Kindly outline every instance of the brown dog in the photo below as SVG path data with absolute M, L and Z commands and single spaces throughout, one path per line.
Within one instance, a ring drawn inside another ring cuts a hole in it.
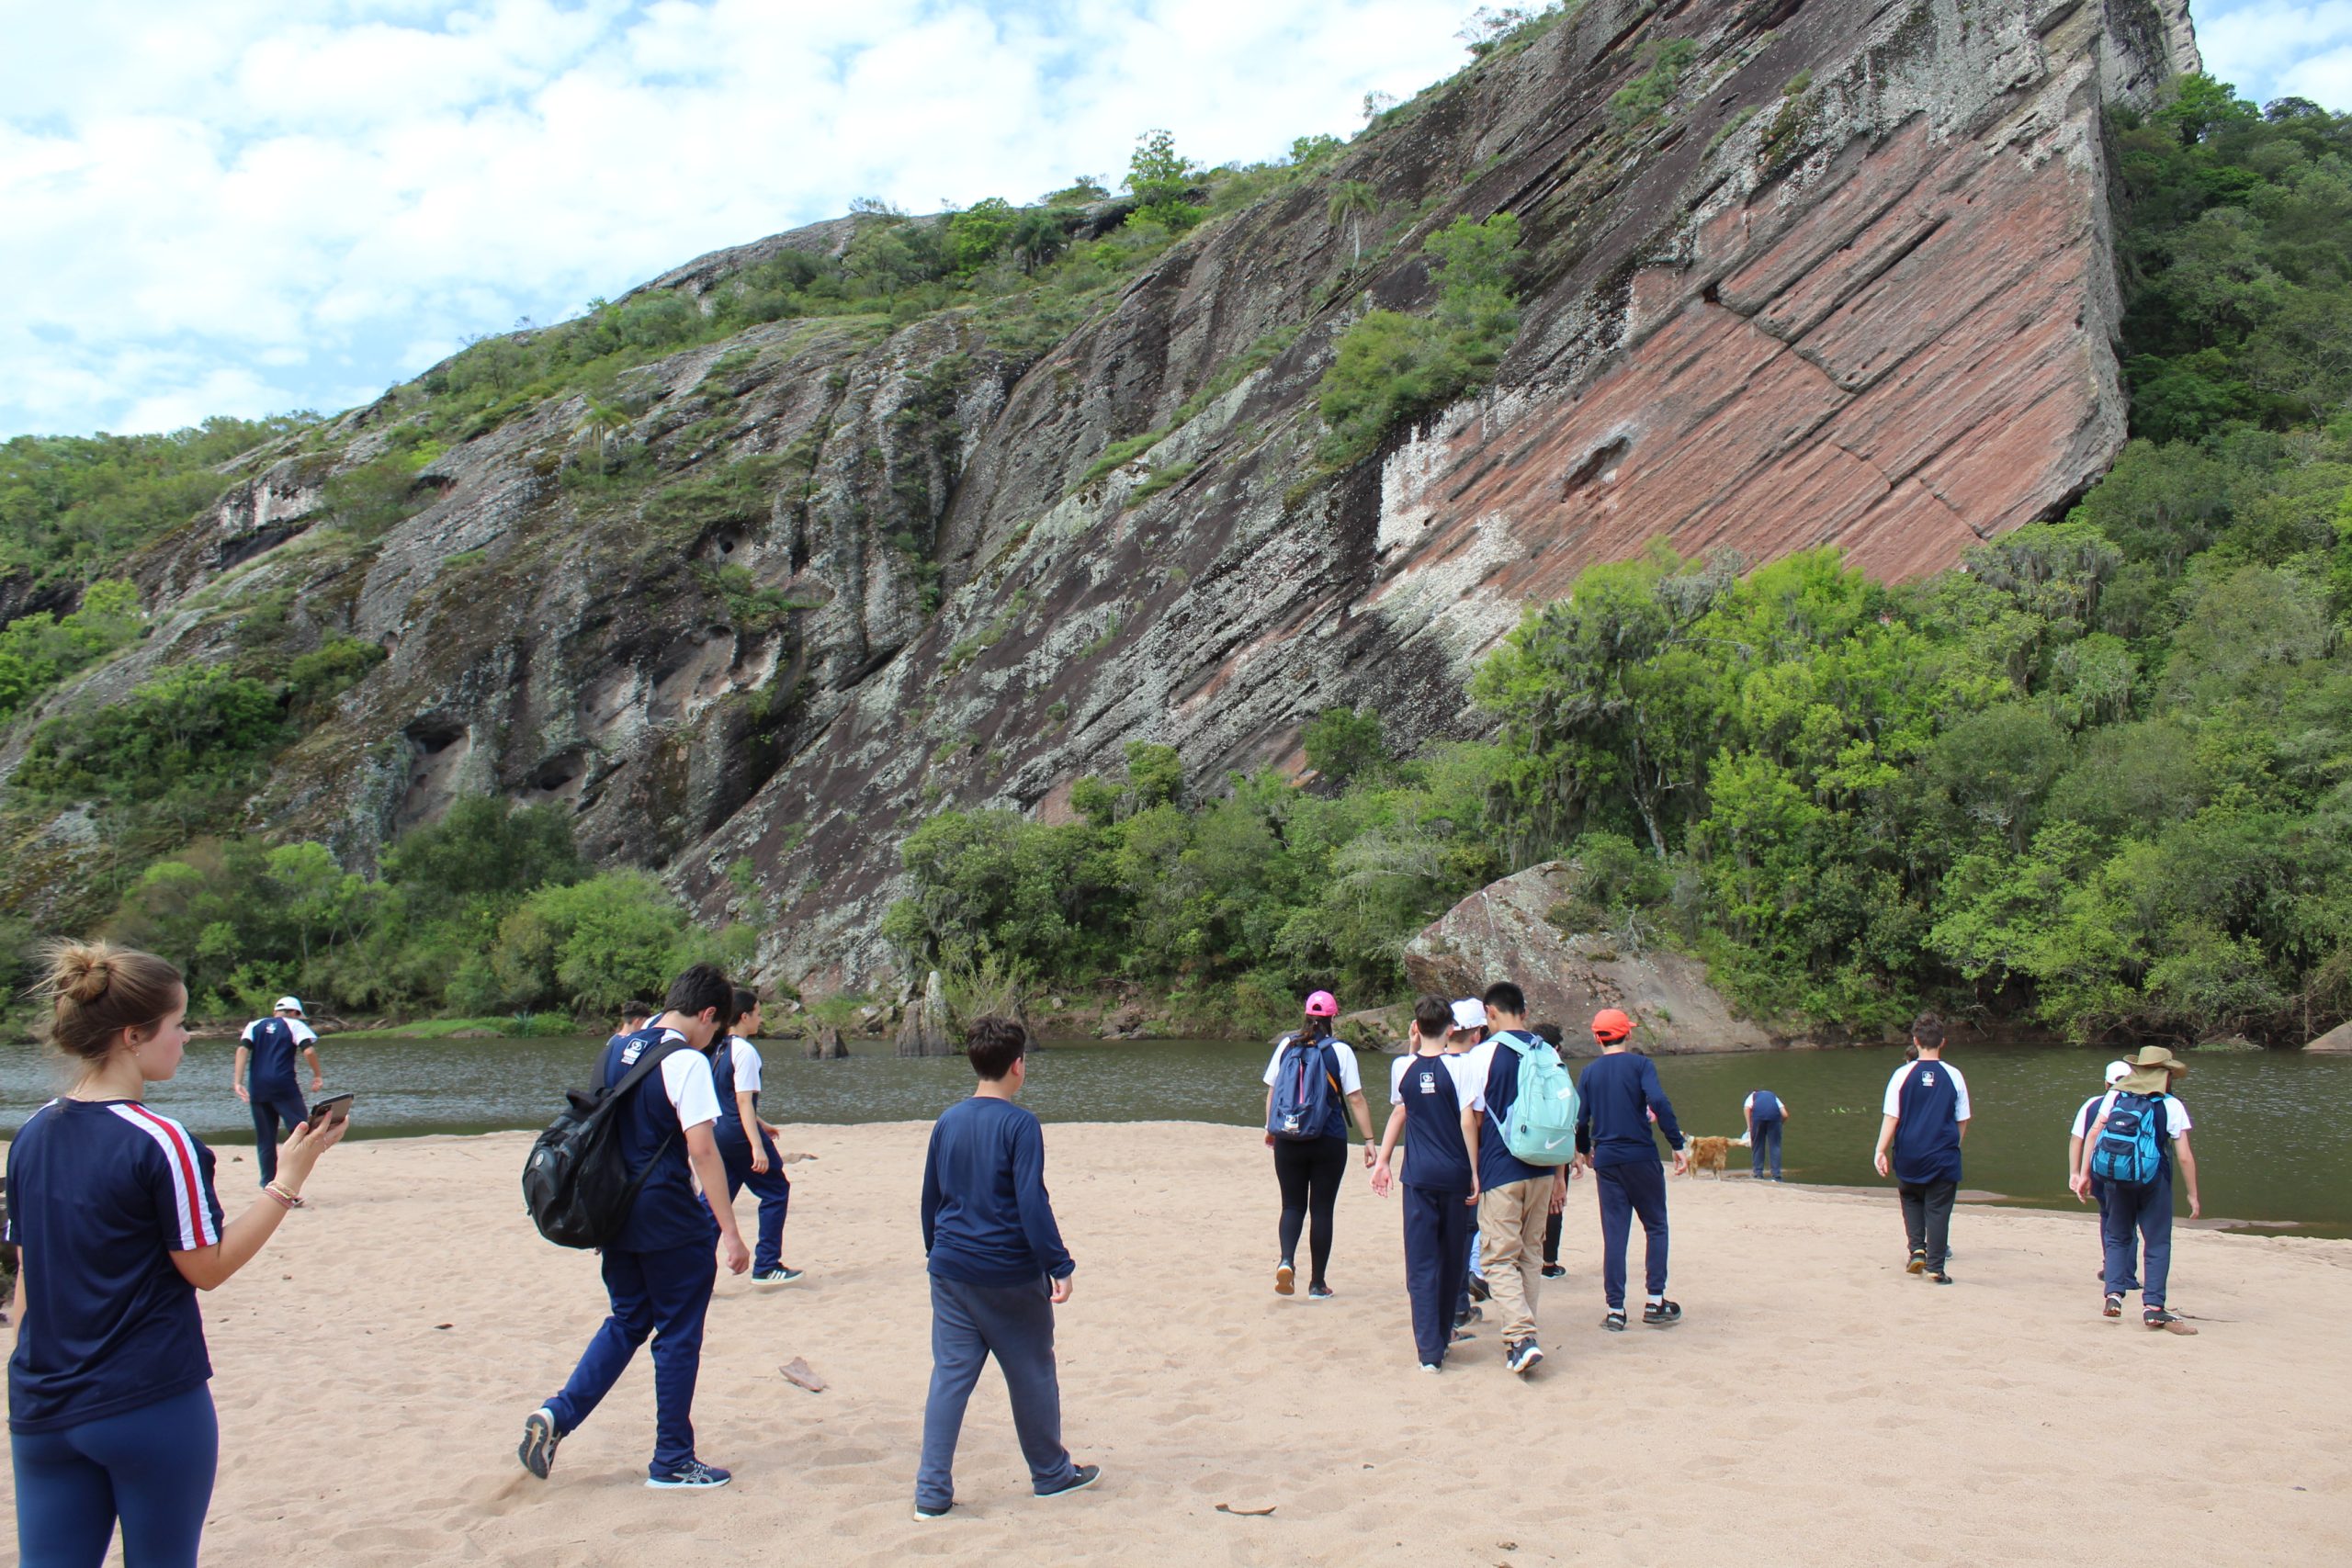
M 1689 1157 L 1686 1174 L 1693 1174 L 1702 1169 L 1712 1169 L 1720 1179 L 1725 1170 L 1729 1151 L 1734 1140 L 1720 1136 L 1693 1136 L 1688 1140 L 1687 1150 Z

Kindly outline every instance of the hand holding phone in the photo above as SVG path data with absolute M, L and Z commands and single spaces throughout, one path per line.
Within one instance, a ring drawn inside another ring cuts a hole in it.
M 316 1132 L 325 1126 L 340 1124 L 347 1121 L 354 1094 L 349 1091 L 326 1098 L 312 1106 L 305 1124 L 310 1131 Z

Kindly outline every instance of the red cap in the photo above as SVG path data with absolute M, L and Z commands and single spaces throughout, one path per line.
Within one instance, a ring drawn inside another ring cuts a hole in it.
M 1634 1021 L 1623 1010 L 1612 1008 L 1602 1010 L 1595 1015 L 1590 1028 L 1598 1039 L 1603 1042 L 1615 1042 L 1628 1037 L 1634 1027 Z

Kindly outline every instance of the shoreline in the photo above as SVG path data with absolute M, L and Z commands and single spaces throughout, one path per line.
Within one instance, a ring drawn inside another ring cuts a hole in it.
M 1875 1564 L 1922 1540 L 1929 1562 L 2052 1563 L 2078 1556 L 2086 1506 L 2110 1508 L 2190 1561 L 2233 1565 L 2337 1560 L 2352 1550 L 2352 1474 L 2335 1444 L 2352 1362 L 2331 1313 L 2352 1264 L 2352 1242 L 2184 1231 L 2176 1242 L 2174 1302 L 2203 1332 L 2185 1339 L 2099 1322 L 2085 1224 L 1973 1203 L 1954 1223 L 1960 1283 L 1947 1290 L 1905 1276 L 1893 1196 L 1707 1179 L 1672 1184 L 1673 1293 L 1690 1314 L 1672 1332 L 1601 1333 L 1593 1183 L 1572 1186 L 1564 1280 L 1545 1285 L 1539 1305 L 1547 1364 L 1523 1383 L 1501 1370 L 1490 1321 L 1437 1378 L 1415 1373 L 1405 1315 L 1398 1207 L 1351 1179 L 1340 1199 L 1330 1303 L 1270 1292 L 1276 1194 L 1265 1151 L 1246 1129 L 1195 1122 L 1049 1124 L 1046 1176 L 1079 1273 L 1056 1324 L 1067 1440 L 1105 1480 L 1066 1504 L 1031 1499 L 998 1381 L 984 1378 L 964 1429 L 954 1517 L 918 1526 L 909 1507 L 928 1368 L 929 1304 L 916 1221 L 925 1123 L 788 1124 L 789 1143 L 820 1157 L 797 1166 L 785 1256 L 808 1277 L 775 1292 L 722 1274 L 711 1309 L 695 1416 L 698 1450 L 737 1475 L 724 1493 L 690 1500 L 641 1487 L 651 1432 L 650 1371 L 642 1354 L 594 1417 L 568 1438 L 548 1482 L 525 1476 L 512 1457 L 522 1417 L 560 1382 L 605 1309 L 594 1258 L 539 1240 L 514 1188 L 529 1134 L 435 1134 L 356 1143 L 327 1156 L 263 1262 L 204 1301 L 224 1455 L 206 1542 L 208 1562 L 307 1557 L 337 1568 L 462 1561 L 531 1568 L 641 1562 L 647 1535 L 685 1532 L 696 1555 L 749 1558 L 786 1543 L 812 1564 L 1095 1559 L 1115 1540 L 1121 1562 L 1634 1563 L 1740 1558 L 1768 1564 Z M 2114 1475 L 2066 1416 L 2112 1400 L 2119 1374 L 2163 1390 L 2163 1462 Z M 1525 1455 L 1517 1483 L 1469 1484 L 1461 1461 L 1502 1441 Z M 831 1385 L 808 1394 L 777 1372 L 797 1356 Z M 300 1432 L 301 1464 L 259 1462 Z

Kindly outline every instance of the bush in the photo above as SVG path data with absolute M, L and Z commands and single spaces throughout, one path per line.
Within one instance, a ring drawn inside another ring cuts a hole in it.
M 175 791 L 228 785 L 245 775 L 263 753 L 284 739 L 285 728 L 278 691 L 260 681 L 231 674 L 225 668 L 183 666 L 133 689 L 123 701 L 45 723 L 36 734 L 12 780 L 18 787 L 55 797 L 147 801 Z

